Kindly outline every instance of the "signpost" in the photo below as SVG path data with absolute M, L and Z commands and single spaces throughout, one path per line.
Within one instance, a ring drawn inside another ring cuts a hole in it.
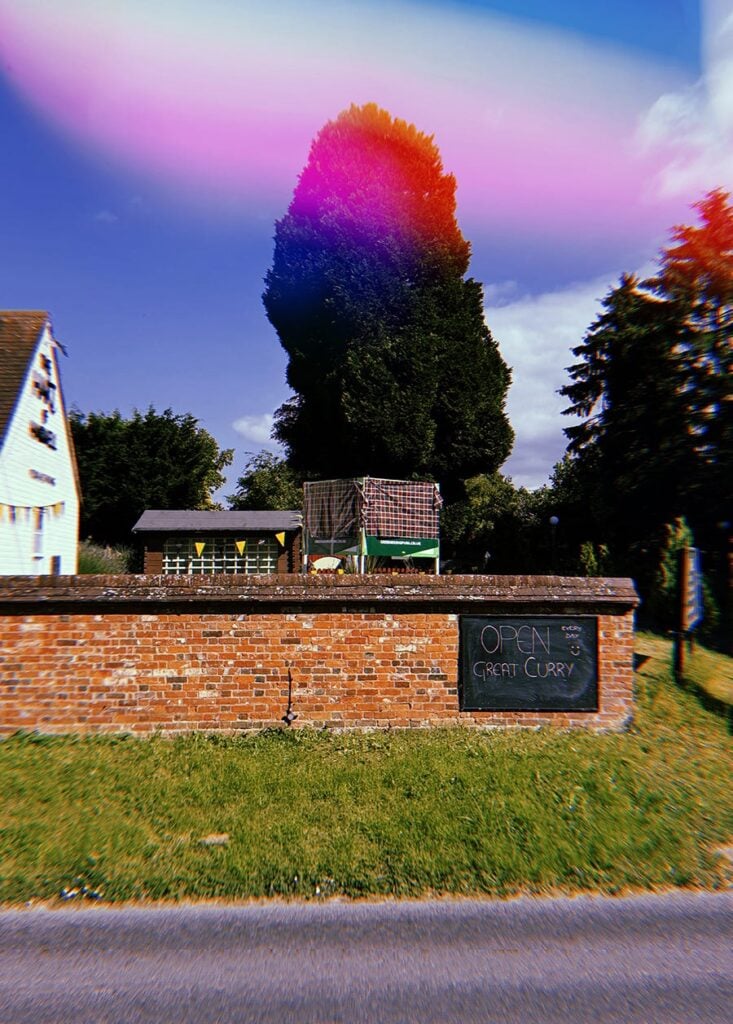
M 694 547 L 684 547 L 680 553 L 679 591 L 680 595 L 680 626 L 675 635 L 674 652 L 674 669 L 678 680 L 683 675 L 685 656 L 685 641 L 690 642 L 692 631 L 703 620 L 703 595 L 700 550 Z
M 532 711 L 598 710 L 598 658 L 597 619 L 592 617 L 502 617 L 462 616 L 460 624 L 460 709 L 464 711 L 479 710 Z

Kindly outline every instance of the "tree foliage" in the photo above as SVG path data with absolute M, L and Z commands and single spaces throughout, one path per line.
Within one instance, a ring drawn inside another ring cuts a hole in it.
M 684 384 L 689 406 L 688 417 L 696 448 L 706 472 L 708 487 L 701 490 L 700 498 L 706 503 L 717 494 L 721 513 L 726 502 L 729 517 L 733 469 L 733 209 L 728 193 L 716 189 L 695 205 L 701 223 L 697 226 L 677 225 L 672 232 L 673 244 L 661 252 L 658 275 L 647 282 L 648 288 L 677 300 L 687 332 L 687 343 L 683 351 L 686 374 Z
M 685 481 L 693 480 L 696 458 L 690 429 L 687 391 L 681 385 L 685 367 L 680 352 L 687 342 L 687 332 L 677 301 L 658 298 L 645 292 L 633 276 L 625 275 L 603 302 L 605 311 L 590 328 L 582 344 L 572 351 L 581 361 L 568 368 L 572 382 L 560 392 L 572 401 L 566 412 L 585 418 L 578 424 L 566 429 L 569 453 L 579 459 L 576 468 L 584 482 L 582 501 L 589 502 L 606 536 L 612 530 L 618 547 L 626 548 L 675 515 L 682 514 L 686 500 Z
M 571 382 L 560 391 L 571 401 L 565 412 L 581 417 L 581 422 L 566 429 L 569 453 L 552 487 L 563 517 L 577 526 L 576 540 L 608 544 L 614 570 L 635 575 L 645 594 L 659 587 L 657 572 L 663 547 L 669 542 L 669 522 L 688 523 L 697 544 L 708 551 L 708 565 L 719 574 L 720 588 L 726 587 L 726 571 L 717 555 L 723 541 L 720 529 L 733 518 L 733 214 L 727 193 L 715 190 L 695 205 L 700 223 L 673 228 L 671 245 L 660 252 L 657 274 L 644 282 L 626 274 L 604 300 L 604 311 L 589 329 L 581 345 L 573 350 L 579 361 L 569 368 Z
M 244 472 L 237 481 L 237 491 L 227 498 L 230 508 L 234 510 L 294 510 L 301 509 L 303 500 L 302 481 L 285 460 L 270 452 L 263 450 L 255 454 L 250 453 Z
M 131 528 L 145 509 L 204 509 L 212 507 L 212 493 L 225 482 L 221 471 L 232 462 L 233 450 L 221 450 L 216 441 L 191 414 L 175 415 L 170 408 L 159 414 L 151 406 L 144 414 L 136 410 L 128 420 L 118 412 L 84 414 L 77 410 L 71 411 L 70 422 L 75 447 L 82 495 L 81 536 L 106 544 L 128 544 L 132 541 Z
M 288 356 L 287 380 L 296 395 L 277 411 L 275 434 L 285 446 L 289 463 L 304 474 L 331 477 L 369 474 L 398 477 L 433 476 L 450 496 L 468 476 L 495 470 L 509 454 L 513 435 L 503 410 L 510 374 L 485 324 L 481 285 L 467 278 L 470 249 L 455 219 L 455 178 L 443 171 L 438 149 L 431 138 L 373 105 L 352 107 L 322 129 L 315 140 L 286 215 L 276 225 L 273 264 L 266 277 L 265 308 Z
M 537 572 L 551 568 L 551 536 L 548 523 L 547 490 L 543 488 L 533 492 L 521 487 L 516 487 L 511 479 L 496 473 L 471 477 L 465 484 L 465 495 L 445 509 L 441 519 L 441 533 L 444 551 L 457 571 L 500 573 Z

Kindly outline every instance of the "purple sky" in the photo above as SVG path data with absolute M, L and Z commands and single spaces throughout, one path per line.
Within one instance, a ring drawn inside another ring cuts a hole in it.
M 488 322 L 515 376 L 508 409 L 518 440 L 505 472 L 531 487 L 543 483 L 564 449 L 558 387 L 600 299 L 623 271 L 644 269 L 664 242 L 667 230 L 708 187 L 733 187 L 733 6 L 726 0 L 618 0 L 613 4 L 514 2 L 294 2 L 282 0 L 270 11 L 245 0 L 129 0 L 124 5 L 108 0 L 0 0 L 0 222 L 3 236 L 0 307 L 48 309 L 70 357 L 63 367 L 67 400 L 85 411 L 155 407 L 193 413 L 223 446 L 237 448 L 227 494 L 245 463 L 245 453 L 267 445 L 271 413 L 286 397 L 285 358 L 261 305 L 262 280 L 271 260 L 273 221 L 284 212 L 316 131 L 350 102 L 374 101 L 435 136 L 445 167 L 458 177 L 459 223 L 473 247 L 472 275 L 485 285 Z

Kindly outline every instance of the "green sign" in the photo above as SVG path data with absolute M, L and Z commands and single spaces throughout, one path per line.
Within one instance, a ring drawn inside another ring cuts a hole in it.
M 366 554 L 377 556 L 433 558 L 439 557 L 439 542 L 434 538 L 387 538 L 371 536 L 366 536 Z

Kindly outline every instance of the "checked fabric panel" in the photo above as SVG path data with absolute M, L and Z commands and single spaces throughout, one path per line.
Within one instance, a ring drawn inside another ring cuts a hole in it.
M 367 535 L 382 537 L 413 538 L 439 538 L 439 513 L 442 502 L 436 483 L 365 478 L 363 483 L 362 506 L 362 519 Z
M 433 483 L 382 479 L 366 477 L 362 480 L 341 480 L 308 482 L 304 483 L 304 516 L 306 531 L 317 541 L 330 543 L 355 538 L 362 528 L 368 536 L 400 538 L 439 538 L 439 514 L 442 502 L 437 485 Z

